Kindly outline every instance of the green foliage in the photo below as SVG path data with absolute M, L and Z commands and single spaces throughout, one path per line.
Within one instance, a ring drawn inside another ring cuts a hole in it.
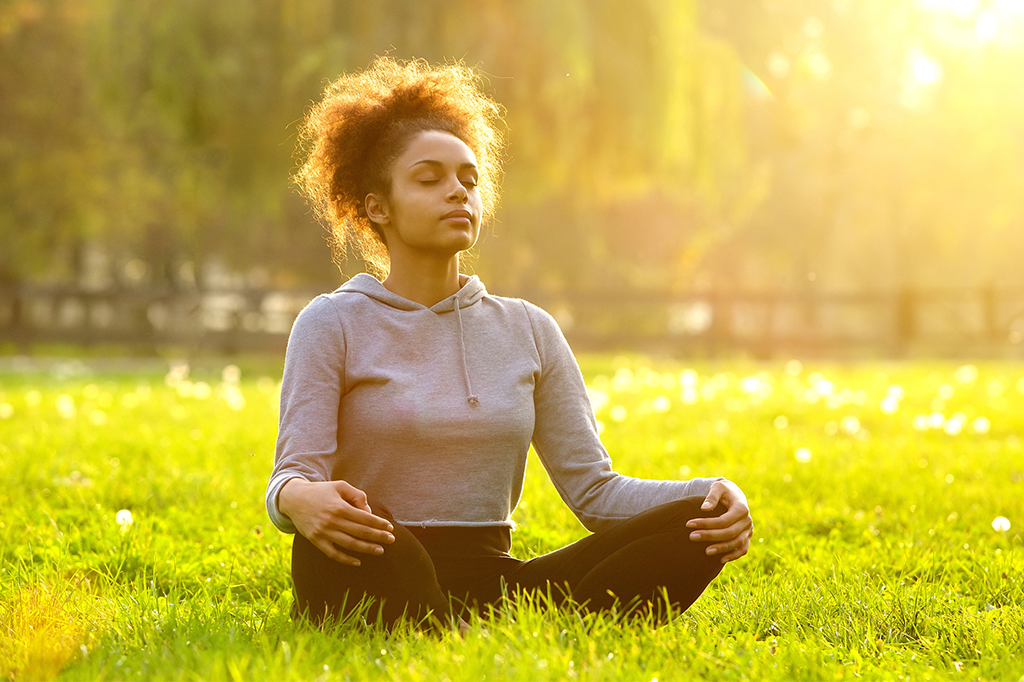
M 240 3 L 189 0 L 167 3 L 126 0 L 25 1 L 0 3 L 0 193 L 0 233 L 11 247 L 0 260 L 0 282 L 47 274 L 68 279 L 80 275 L 87 245 L 103 245 L 118 262 L 137 257 L 149 264 L 151 279 L 174 283 L 183 264 L 220 260 L 242 271 L 257 265 L 272 272 L 280 283 L 333 280 L 321 233 L 288 185 L 295 124 L 326 82 L 343 72 L 365 68 L 377 54 L 441 61 L 460 58 L 487 75 L 486 87 L 507 107 L 511 141 L 506 202 L 522 231 L 499 231 L 509 247 L 488 266 L 499 273 L 511 250 L 528 253 L 557 227 L 570 239 L 593 244 L 607 262 L 616 251 L 603 245 L 618 226 L 607 219 L 587 224 L 599 208 L 659 192 L 680 205 L 719 211 L 721 185 L 736 183 L 743 166 L 742 113 L 734 52 L 698 31 L 692 2 L 595 3 L 584 0 L 484 4 L 462 0 L 451 2 L 268 0 Z M 565 252 L 552 243 L 537 263 L 520 263 L 519 271 L 504 273 L 513 284 L 546 266 L 560 278 L 591 273 L 585 248 L 566 266 Z
M 1008 363 L 959 368 L 949 364 L 835 366 L 682 364 L 645 358 L 595 356 L 582 359 L 605 443 L 623 474 L 660 478 L 725 475 L 746 490 L 756 524 L 749 556 L 730 565 L 690 610 L 663 628 L 623 627 L 608 617 L 546 611 L 541 597 L 521 600 L 472 622 L 469 636 L 429 636 L 406 627 L 390 634 L 358 619 L 321 631 L 290 622 L 289 539 L 268 525 L 261 496 L 272 464 L 278 377 L 254 365 L 244 370 L 175 366 L 170 372 L 76 373 L 70 369 L 0 374 L 0 610 L 0 651 L 6 657 L 24 643 L 8 624 L 26 621 L 33 595 L 63 595 L 59 613 L 82 646 L 66 646 L 63 679 L 843 679 L 940 679 L 957 675 L 1017 681 L 1024 658 L 1023 458 L 1024 368 Z M 559 547 L 583 535 L 532 455 L 525 492 L 515 516 L 514 554 L 527 558 Z M 1010 520 L 1008 531 L 993 527 L 997 516 Z M 120 510 L 131 512 L 131 525 L 117 523 Z M 4 673 L 13 675 L 10 660 L 0 660 Z

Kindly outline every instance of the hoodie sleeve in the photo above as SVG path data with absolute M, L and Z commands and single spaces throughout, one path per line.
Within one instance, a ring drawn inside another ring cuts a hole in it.
M 266 491 L 266 507 L 271 520 L 282 532 L 295 533 L 296 529 L 291 520 L 277 509 L 278 494 L 287 481 L 296 477 L 311 481 L 329 481 L 332 461 L 337 450 L 338 413 L 340 398 L 344 391 L 345 341 L 340 318 L 331 300 L 325 296 L 319 296 L 300 312 L 293 325 L 288 342 L 282 384 L 278 436 L 275 455 L 275 466 Z
M 593 410 L 580 369 L 569 346 L 553 318 L 535 305 L 526 304 L 540 360 L 541 368 L 534 395 L 536 421 L 533 436 L 533 446 L 562 499 L 586 528 L 596 532 L 619 520 L 629 518 L 655 506 L 686 497 L 707 494 L 713 482 L 722 478 L 696 478 L 686 481 L 667 481 L 632 478 L 613 471 L 611 459 L 600 440 Z

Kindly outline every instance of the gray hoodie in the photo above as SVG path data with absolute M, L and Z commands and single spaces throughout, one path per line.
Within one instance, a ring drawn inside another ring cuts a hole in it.
M 315 298 L 297 317 L 290 335 L 285 363 L 275 466 L 267 489 L 266 506 L 272 522 L 283 532 L 296 532 L 291 520 L 277 509 L 277 498 L 283 484 L 295 476 L 311 481 L 345 480 L 388 507 L 399 524 L 421 526 L 509 526 L 522 492 L 528 450 L 531 442 L 563 501 L 592 532 L 665 502 L 692 495 L 706 495 L 715 479 L 699 478 L 688 481 L 662 481 L 628 478 L 613 471 L 610 457 L 599 439 L 595 417 L 579 366 L 552 316 L 524 300 L 489 295 L 477 277 L 463 278 L 464 286 L 455 294 L 429 308 L 391 293 L 372 275 L 359 274 L 334 292 Z

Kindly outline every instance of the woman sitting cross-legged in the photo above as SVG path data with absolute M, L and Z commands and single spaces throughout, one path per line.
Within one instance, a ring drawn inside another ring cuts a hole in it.
M 339 78 L 309 113 L 301 130 L 305 156 L 295 180 L 331 230 L 339 253 L 354 247 L 383 279 L 361 273 L 330 294 L 317 297 L 295 319 L 286 356 L 275 467 L 267 490 L 267 510 L 278 529 L 295 535 L 291 562 L 297 612 L 316 620 L 345 615 L 367 596 L 375 599 L 387 624 L 434 615 L 450 620 L 500 600 L 504 590 L 550 592 L 557 604 L 574 603 L 591 610 L 645 613 L 667 599 L 676 613 L 688 608 L 727 563 L 747 554 L 753 526 L 745 496 L 736 485 L 719 477 L 672 481 L 636 479 L 616 473 L 601 440 L 579 366 L 552 317 L 527 301 L 490 295 L 478 277 L 459 274 L 460 253 L 473 246 L 497 199 L 502 140 L 496 104 L 480 91 L 475 72 L 460 65 L 435 66 L 380 57 L 364 72 Z M 511 515 L 521 496 L 531 442 L 563 501 L 592 534 L 556 551 L 525 561 L 511 556 Z

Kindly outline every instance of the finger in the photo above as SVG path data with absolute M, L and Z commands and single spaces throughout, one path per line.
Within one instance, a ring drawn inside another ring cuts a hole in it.
M 694 529 L 702 529 L 711 528 L 716 529 L 725 528 L 746 521 L 752 523 L 749 511 L 745 506 L 737 506 L 716 517 L 699 517 L 691 520 L 687 523 L 687 527 Z
M 708 555 L 719 555 L 726 554 L 742 546 L 749 544 L 750 533 L 744 532 L 737 536 L 711 545 L 705 550 Z
M 354 507 L 372 514 L 372 509 L 368 503 L 368 499 L 365 492 L 353 486 L 345 481 L 336 481 L 336 488 L 343 499 Z
M 753 535 L 752 530 L 747 530 L 736 537 L 725 542 L 715 544 L 708 547 L 708 555 L 726 555 L 738 549 L 743 549 L 744 553 L 749 546 Z
M 712 510 L 717 506 L 722 495 L 723 489 L 717 484 L 713 484 L 701 507 L 704 510 Z
M 384 547 L 378 544 L 360 539 L 344 532 L 335 531 L 330 533 L 325 534 L 340 550 L 377 556 L 384 553 Z
M 350 505 L 339 510 L 339 517 L 361 525 L 390 532 L 395 531 L 392 523 L 387 519 L 374 514 L 361 508 Z
M 696 529 L 703 528 L 724 528 L 734 524 L 744 518 L 749 518 L 749 511 L 744 507 L 737 506 L 716 517 L 697 517 L 687 522 L 687 527 Z
M 326 539 L 313 541 L 313 544 L 323 553 L 333 560 L 344 565 L 356 567 L 360 566 L 361 562 L 357 559 L 346 554 L 340 551 L 334 543 Z
M 338 530 L 354 537 L 371 542 L 382 544 L 391 544 L 395 542 L 395 536 L 391 533 L 385 530 L 377 529 L 347 520 L 342 520 L 334 525 L 334 529 Z
M 741 519 L 729 526 L 724 528 L 701 529 L 691 532 L 689 537 L 693 541 L 718 542 L 723 541 L 729 541 L 752 529 L 752 522 L 749 517 Z
M 743 547 L 721 557 L 722 565 L 740 558 L 746 555 L 748 549 L 747 547 Z

